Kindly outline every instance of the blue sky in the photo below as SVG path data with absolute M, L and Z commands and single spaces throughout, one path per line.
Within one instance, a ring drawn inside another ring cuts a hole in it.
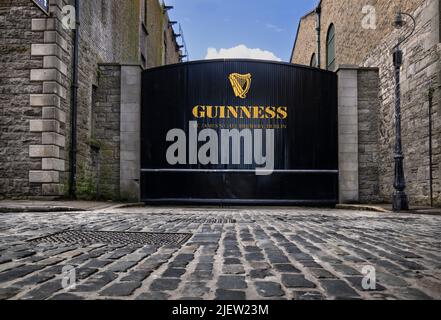
M 184 33 L 191 60 L 205 59 L 210 47 L 210 57 L 235 57 L 239 55 L 246 55 L 252 57 L 274 59 L 278 58 L 288 62 L 295 37 L 299 18 L 314 8 L 319 0 L 165 0 L 166 4 L 174 6 L 173 10 L 169 11 L 170 19 L 181 23 Z M 248 49 L 259 49 L 253 51 Z

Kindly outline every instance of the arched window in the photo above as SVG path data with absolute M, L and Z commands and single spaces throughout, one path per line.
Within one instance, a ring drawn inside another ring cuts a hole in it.
M 310 65 L 312 67 L 317 67 L 318 63 L 317 65 L 317 58 L 315 53 L 314 52 L 311 58 Z
M 335 69 L 335 63 L 336 59 L 335 50 L 335 28 L 333 24 L 331 24 L 328 30 L 327 37 L 326 48 L 326 52 L 327 70 L 334 71 Z

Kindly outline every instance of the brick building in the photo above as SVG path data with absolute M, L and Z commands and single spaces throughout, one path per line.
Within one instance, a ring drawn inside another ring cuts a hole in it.
M 393 191 L 394 164 L 393 151 L 395 138 L 394 127 L 394 69 L 391 51 L 397 43 L 400 35 L 410 30 L 411 22 L 401 30 L 394 28 L 393 23 L 397 10 L 411 14 L 416 19 L 416 30 L 412 37 L 403 43 L 404 63 L 402 70 L 402 127 L 407 189 L 411 204 L 429 204 L 431 186 L 435 205 L 441 205 L 441 129 L 440 106 L 441 55 L 440 32 L 440 0 L 379 1 L 323 0 L 318 4 L 317 8 L 303 17 L 299 24 L 290 62 L 337 71 L 339 78 L 339 101 L 341 173 L 345 178 L 340 190 L 344 202 L 390 202 Z M 429 124 L 429 111 L 433 121 Z M 433 126 L 431 134 L 429 125 Z M 430 159 L 434 162 L 431 168 Z
M 76 195 L 80 198 L 120 199 L 134 197 L 130 188 L 137 183 L 139 173 L 133 169 L 139 139 L 131 128 L 140 122 L 135 109 L 139 107 L 140 86 L 133 83 L 139 82 L 141 69 L 180 62 L 182 57 L 176 34 L 167 12 L 170 8 L 156 0 L 87 0 L 78 2 L 79 6 L 78 86 L 76 133 Z M 70 184 L 72 151 L 72 105 L 75 31 L 66 27 L 72 22 L 68 5 L 75 6 L 74 0 L 50 0 L 48 15 L 31 0 L 0 0 L 0 198 L 22 198 L 59 197 L 68 194 Z

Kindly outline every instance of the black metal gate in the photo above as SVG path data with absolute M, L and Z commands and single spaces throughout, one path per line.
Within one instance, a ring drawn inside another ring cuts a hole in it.
M 334 204 L 338 202 L 337 76 L 333 72 L 289 64 L 247 60 L 216 60 L 186 63 L 144 70 L 142 82 L 142 147 L 141 192 L 143 202 L 150 203 L 273 204 Z

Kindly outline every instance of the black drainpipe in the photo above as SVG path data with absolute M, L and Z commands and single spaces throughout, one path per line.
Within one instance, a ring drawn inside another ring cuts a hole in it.
M 434 89 L 430 87 L 428 96 L 429 98 L 429 165 L 430 169 L 429 167 L 430 198 L 430 206 L 433 207 L 433 153 L 432 132 L 432 115 L 433 101 L 433 97 Z
M 317 34 L 317 68 L 321 68 L 321 8 L 322 7 L 318 6 L 315 11 L 317 16 L 316 28 Z
M 77 152 L 77 115 L 78 93 L 78 67 L 79 45 L 79 38 L 80 16 L 80 0 L 75 0 L 75 20 L 74 40 L 73 53 L 72 76 L 72 80 L 71 93 L 72 97 L 71 102 L 71 138 L 70 161 L 70 169 L 69 192 L 71 199 L 76 197 L 77 168 L 77 160 L 76 156 Z

